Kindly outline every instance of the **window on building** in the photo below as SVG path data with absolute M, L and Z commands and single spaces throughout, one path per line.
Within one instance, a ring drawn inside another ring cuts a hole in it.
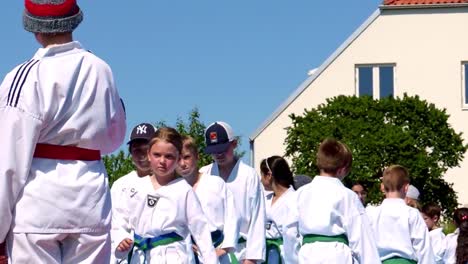
M 359 95 L 362 96 L 366 95 L 373 96 L 373 68 L 371 67 L 359 67 L 358 70 L 359 79 L 358 77 L 359 85 Z
M 394 94 L 394 71 L 395 65 L 389 64 L 384 64 L 380 65 L 356 65 L 357 93 L 358 96 L 369 95 L 376 99 L 395 95 Z
M 463 93 L 462 91 L 463 97 L 463 107 L 468 109 L 468 62 L 464 62 L 462 65 L 463 71 L 463 78 L 462 76 L 463 82 Z

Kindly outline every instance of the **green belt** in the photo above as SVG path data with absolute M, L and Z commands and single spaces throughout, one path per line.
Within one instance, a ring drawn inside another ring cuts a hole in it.
M 344 244 L 349 245 L 349 242 L 347 236 L 344 234 L 339 235 L 335 236 L 326 236 L 322 235 L 308 234 L 309 235 L 304 235 L 302 244 L 304 245 L 305 244 L 317 242 L 340 242 Z
M 381 262 L 384 264 L 417 264 L 417 261 L 400 257 L 394 257 L 387 259 Z
M 239 262 L 237 258 L 234 253 L 228 253 L 231 264 L 239 264 Z M 238 244 L 245 243 L 246 243 L 246 239 L 241 236 L 240 236 L 237 242 Z
M 144 258 L 144 263 L 146 263 L 146 251 L 150 250 L 155 247 L 167 245 L 175 242 L 184 240 L 181 236 L 174 232 L 172 232 L 167 234 L 161 235 L 157 237 L 148 238 L 142 237 L 136 234 L 134 234 L 134 243 L 128 255 L 127 260 L 128 258 L 128 263 L 130 263 L 133 256 L 133 253 L 134 249 L 143 251 L 145 255 Z
M 282 264 L 281 251 L 281 250 L 280 246 L 283 245 L 283 239 L 281 238 L 277 238 L 275 239 L 266 239 L 266 250 L 267 252 L 266 257 L 266 261 L 263 263 L 268 263 L 269 259 L 269 253 L 268 255 L 269 250 L 273 249 L 273 250 L 277 251 L 280 258 L 280 262 L 278 263 Z

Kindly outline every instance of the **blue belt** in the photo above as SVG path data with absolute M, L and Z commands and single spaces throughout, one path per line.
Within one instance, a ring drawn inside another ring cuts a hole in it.
M 134 234 L 134 242 L 133 246 L 128 255 L 128 262 L 130 263 L 135 248 L 144 252 L 145 254 L 145 264 L 146 262 L 146 251 L 150 250 L 156 247 L 170 244 L 175 242 L 184 240 L 181 236 L 174 232 L 173 232 L 166 234 L 155 237 L 149 238 L 145 238 L 140 236 L 136 234 Z

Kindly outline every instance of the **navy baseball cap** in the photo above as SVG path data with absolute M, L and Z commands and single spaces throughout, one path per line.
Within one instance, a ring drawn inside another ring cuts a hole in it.
M 216 122 L 211 124 L 205 131 L 205 142 L 207 146 L 205 149 L 205 153 L 210 154 L 222 153 L 227 150 L 231 142 L 235 139 L 233 131 L 230 125 L 226 123 L 221 121 Z
M 155 133 L 155 129 L 154 126 L 148 123 L 141 123 L 133 128 L 129 141 L 126 143 L 129 144 L 135 140 L 145 140 L 149 142 L 153 137 Z

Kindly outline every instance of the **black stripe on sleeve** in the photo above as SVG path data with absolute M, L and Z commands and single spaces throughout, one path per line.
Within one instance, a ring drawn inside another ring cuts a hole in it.
M 18 77 L 18 75 L 22 70 L 31 60 L 22 64 L 18 69 L 11 84 L 8 95 L 7 100 L 7 105 L 9 104 L 12 93 L 12 91 L 14 88 L 16 81 Z
M 14 102 L 14 107 L 17 107 L 19 100 L 22 89 L 31 70 L 39 61 L 40 60 L 36 60 L 33 64 L 30 65 L 23 80 L 16 96 L 16 100 Z

